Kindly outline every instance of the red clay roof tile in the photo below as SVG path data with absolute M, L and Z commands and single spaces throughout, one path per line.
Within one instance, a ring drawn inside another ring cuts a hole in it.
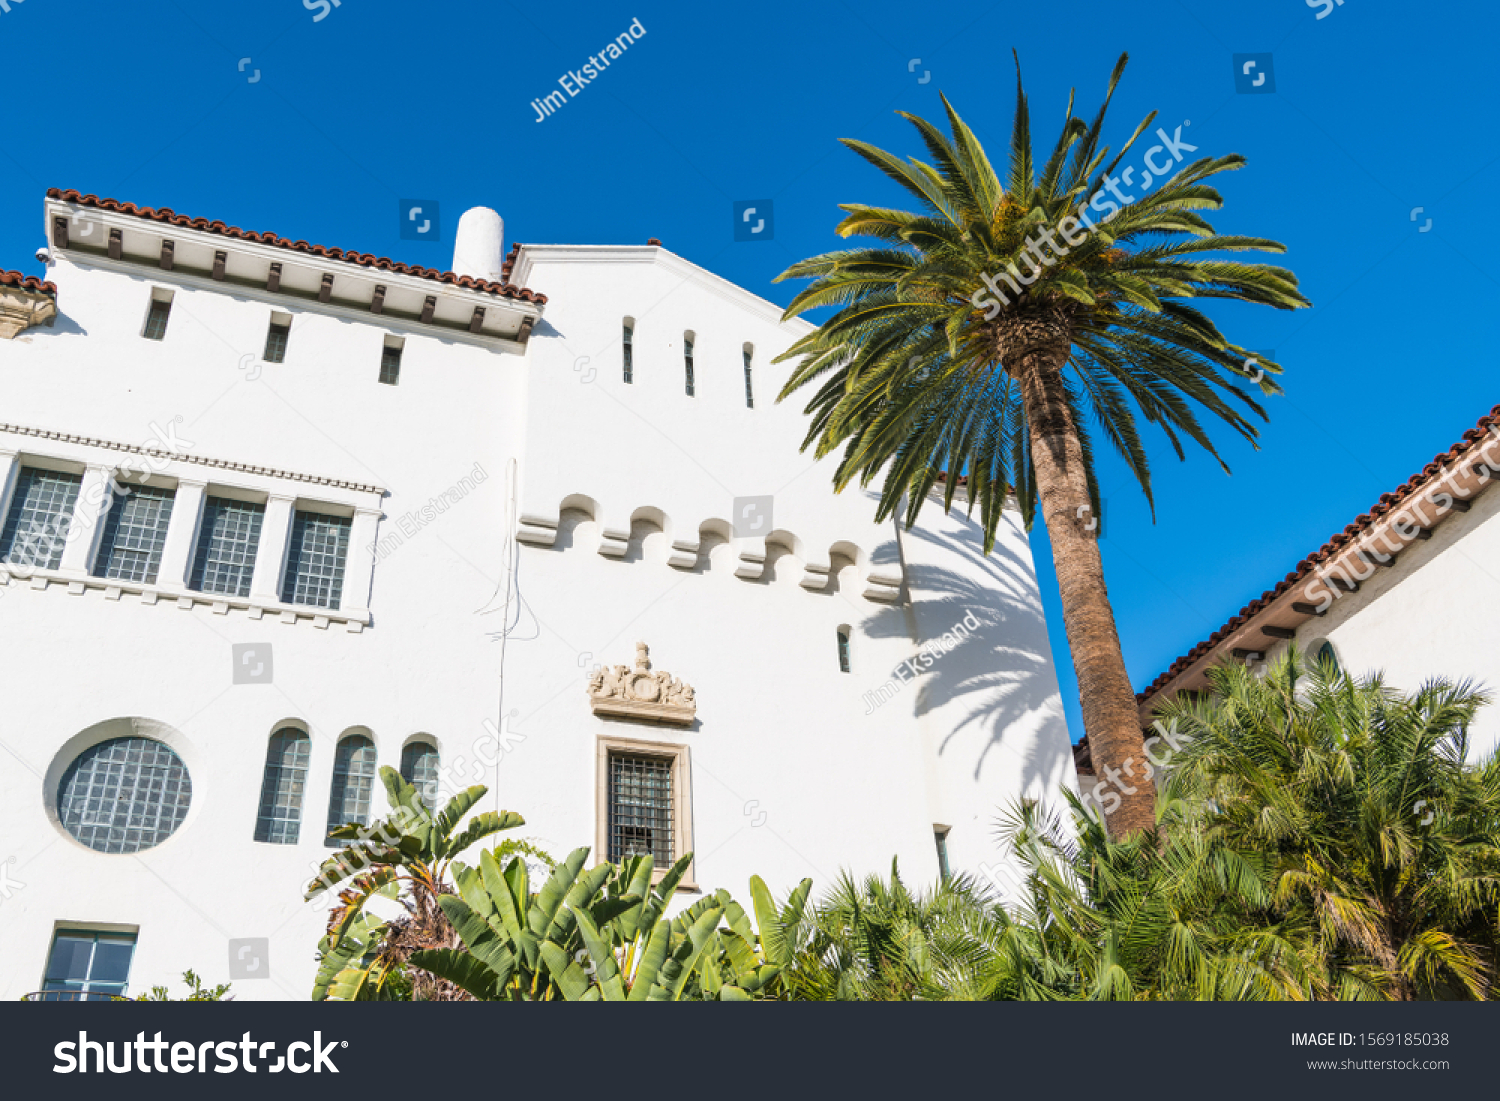
M 229 237 L 306 253 L 325 258 L 433 280 L 506 298 L 518 299 L 544 306 L 547 300 L 546 295 L 505 282 L 497 283 L 440 270 L 408 265 L 384 257 L 310 244 L 303 240 L 290 241 L 275 234 L 242 230 L 218 220 L 212 221 L 180 215 L 169 208 L 138 207 L 132 203 L 82 194 L 75 190 L 50 188 L 47 197 L 57 200 L 218 234 Z M 520 245 L 516 244 L 502 271 L 503 278 L 508 278 Z
M 1375 520 L 1406 500 L 1445 465 L 1464 454 L 1494 426 L 1500 425 L 1500 405 L 1497 405 L 1446 452 L 1440 454 L 1395 490 L 1382 494 L 1377 504 L 1328 540 L 1322 547 L 1304 559 L 1272 590 L 1266 591 L 1259 600 L 1252 602 L 1218 631 L 1177 659 L 1143 691 L 1135 695 L 1138 705 L 1145 702 L 1224 638 L 1268 606 L 1319 564 L 1366 530 Z
M 55 297 L 57 289 L 55 285 L 49 281 L 43 281 L 34 276 L 29 276 L 17 271 L 0 271 L 0 285 L 19 287 L 25 290 L 44 293 Z

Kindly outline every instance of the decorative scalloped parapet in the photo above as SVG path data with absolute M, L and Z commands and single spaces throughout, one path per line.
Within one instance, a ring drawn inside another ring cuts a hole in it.
M 702 552 L 704 531 L 716 532 L 733 545 L 738 559 L 733 573 L 739 578 L 754 581 L 765 577 L 770 543 L 789 548 L 804 561 L 800 587 L 813 592 L 826 591 L 834 576 L 833 553 L 864 563 L 869 562 L 869 554 L 851 542 L 837 542 L 819 560 L 804 552 L 801 539 L 789 531 L 772 532 L 769 537 L 731 537 L 729 523 L 718 519 L 705 520 L 696 530 L 677 535 L 670 518 L 656 509 L 640 509 L 631 515 L 633 520 L 642 514 L 673 535 L 667 560 L 671 567 L 688 571 L 698 566 Z M 619 560 L 627 557 L 631 538 L 631 522 L 622 523 L 614 514 L 607 520 L 601 518 L 592 499 L 575 494 L 561 502 L 555 511 L 527 510 L 520 514 L 516 536 L 519 542 L 538 547 L 555 547 L 563 510 L 575 508 L 588 514 L 599 526 L 600 540 L 598 554 Z M 905 576 L 898 566 L 868 567 L 862 580 L 862 595 L 875 603 L 899 603 Z

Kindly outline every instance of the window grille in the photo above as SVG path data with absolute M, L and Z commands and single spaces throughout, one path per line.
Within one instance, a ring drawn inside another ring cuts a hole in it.
M 330 797 L 327 832 L 331 833 L 340 826 L 352 823 L 368 826 L 371 801 L 377 774 L 376 750 L 372 742 L 363 736 L 351 736 L 342 740 L 337 747 L 333 781 Z M 330 847 L 337 847 L 341 842 L 329 841 Z
M 282 596 L 284 602 L 337 609 L 340 605 L 341 594 L 351 523 L 349 519 L 298 510 L 295 515 Z
M 213 497 L 207 497 L 190 585 L 193 590 L 243 597 L 249 595 L 265 509 L 263 504 Z
M 438 751 L 429 743 L 415 742 L 404 747 L 400 772 L 403 778 L 413 785 L 425 806 L 430 810 L 435 810 L 439 791 L 439 771 L 440 761 Z
M 69 766 L 59 785 L 58 810 L 61 823 L 79 842 L 99 852 L 118 854 L 135 853 L 154 846 L 171 837 L 187 815 L 193 787 L 185 765 L 174 751 L 161 742 L 141 737 L 116 737 L 83 751 Z
M 149 486 L 136 486 L 114 499 L 105 522 L 94 572 L 96 576 L 150 584 L 156 582 L 175 498 L 175 491 Z
M 263 358 L 266 362 L 279 364 L 284 362 L 289 336 L 289 326 L 272 322 L 269 328 Z
M 608 860 L 618 862 L 632 855 L 651 855 L 658 868 L 670 865 L 676 859 L 672 777 L 673 763 L 671 758 L 613 753 L 609 755 L 608 830 Z
M 125 995 L 136 939 L 134 934 L 97 932 L 86 930 L 66 929 L 55 934 L 43 982 L 43 1001 L 106 1001 Z
M 299 838 L 301 817 L 310 753 L 310 738 L 306 733 L 295 728 L 284 728 L 276 732 L 269 742 L 263 778 L 258 818 L 254 837 L 255 841 L 279 844 L 296 844 Z
M 82 479 L 81 475 L 27 467 L 21 470 L 0 543 L 4 545 L 1 557 L 5 562 L 34 568 L 55 569 L 59 567 Z
M 163 339 L 166 331 L 171 306 L 171 302 L 152 299 L 144 332 L 144 338 L 159 341 Z

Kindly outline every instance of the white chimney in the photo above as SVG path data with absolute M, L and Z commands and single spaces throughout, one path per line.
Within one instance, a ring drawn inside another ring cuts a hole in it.
M 501 271 L 504 258 L 504 221 L 495 210 L 478 206 L 467 211 L 460 217 L 456 233 L 452 269 L 454 273 L 498 283 L 503 281 Z

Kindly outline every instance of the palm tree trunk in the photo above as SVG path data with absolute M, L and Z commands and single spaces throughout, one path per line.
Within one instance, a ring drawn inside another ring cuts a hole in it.
M 1077 677 L 1085 731 L 1100 780 L 1109 835 L 1116 840 L 1155 825 L 1155 786 L 1145 777 L 1146 763 L 1134 694 L 1127 675 L 1103 573 L 1096 528 L 1087 528 L 1091 514 L 1083 454 L 1073 414 L 1066 400 L 1062 371 L 1072 346 L 1069 339 L 1059 345 L 1055 331 L 1045 343 L 1024 340 L 1025 332 L 1042 326 L 1020 324 L 1006 334 L 1005 345 L 1031 344 L 1020 355 L 1002 356 L 1002 362 L 1014 364 L 1027 420 L 1039 502 L 1049 535 L 1061 595 L 1064 623 Z

